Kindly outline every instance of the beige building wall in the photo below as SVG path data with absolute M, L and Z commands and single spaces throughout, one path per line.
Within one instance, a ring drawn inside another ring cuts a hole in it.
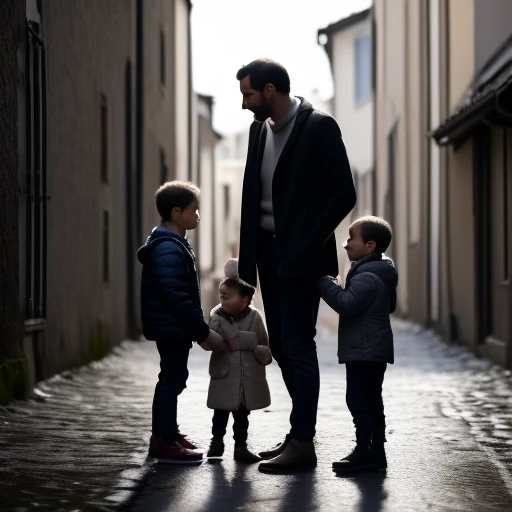
M 429 316 L 428 297 L 428 155 L 428 140 L 426 136 L 428 129 L 428 63 L 427 8 L 426 3 L 408 0 L 406 4 L 406 94 L 405 98 L 406 116 L 406 140 L 405 144 L 406 158 L 406 208 L 408 220 L 407 240 L 408 261 L 407 274 L 409 317 L 416 322 L 426 325 Z
M 429 167 L 429 143 L 427 136 L 429 125 L 428 97 L 429 93 L 428 9 L 426 3 L 407 0 L 389 2 L 378 0 L 374 3 L 376 88 L 375 93 L 375 150 L 377 214 L 390 221 L 394 230 L 394 239 L 389 252 L 394 259 L 400 276 L 398 288 L 398 313 L 422 324 L 428 323 L 429 317 Z
M 452 336 L 467 345 L 477 347 L 475 293 L 476 285 L 473 186 L 473 141 L 468 139 L 455 153 L 451 147 L 446 149 L 448 153 L 447 200 L 447 216 L 443 221 L 447 223 L 447 250 L 448 268 L 446 273 L 449 279 L 441 285 L 448 288 L 449 311 L 452 315 Z
M 407 198 L 408 190 L 407 181 L 407 117 L 406 90 L 407 86 L 406 71 L 406 25 L 407 19 L 406 0 L 398 0 L 391 2 L 376 0 L 374 4 L 374 12 L 376 27 L 376 56 L 377 66 L 375 106 L 375 151 L 377 194 L 377 215 L 385 217 L 393 223 L 394 239 L 390 254 L 396 261 L 400 275 L 408 276 L 408 223 Z M 405 316 L 409 313 L 407 279 L 399 279 L 398 292 L 397 311 Z
M 440 286 L 441 282 L 440 263 L 441 230 L 440 221 L 441 195 L 441 150 L 434 140 L 430 138 L 429 149 L 429 168 L 428 201 L 429 205 L 428 226 L 428 245 L 429 279 L 428 283 L 429 295 L 429 320 L 434 325 L 439 324 L 441 311 L 440 302 L 441 297 Z M 443 73 L 441 54 L 442 39 L 441 28 L 444 24 L 441 19 L 442 9 L 440 0 L 429 0 L 428 6 L 429 14 L 429 23 L 428 44 L 429 50 L 428 75 L 429 94 L 428 98 L 429 106 L 429 114 L 428 125 L 429 131 L 435 130 L 440 124 L 445 115 L 442 107 L 441 92 L 441 74 L 446 79 Z
M 332 51 L 331 65 L 334 85 L 333 110 L 332 114 L 340 126 L 344 141 L 347 147 L 351 165 L 353 169 L 362 174 L 372 170 L 373 163 L 373 147 L 372 143 L 373 123 L 373 108 L 371 98 L 363 103 L 356 103 L 355 84 L 355 39 L 360 36 L 371 35 L 371 27 L 369 16 L 367 19 L 332 35 Z
M 449 106 L 450 112 L 453 112 L 459 102 L 460 102 L 472 79 L 475 71 L 474 64 L 474 25 L 475 21 L 474 16 L 474 0 L 447 0 L 449 5 L 448 12 L 449 36 L 448 44 L 449 58 L 449 78 L 448 82 L 449 90 Z
M 373 214 L 372 174 L 374 161 L 373 154 L 373 101 L 372 97 L 361 102 L 356 101 L 356 62 L 355 47 L 357 38 L 363 36 L 371 36 L 371 19 L 369 15 L 364 19 L 329 35 L 330 59 L 334 88 L 331 114 L 339 124 L 353 174 L 357 195 L 357 204 L 350 214 L 343 220 L 335 231 L 337 244 L 340 275 L 343 279 L 351 267 L 344 247 L 350 225 L 357 216 Z
M 175 158 L 174 162 L 177 179 L 186 180 L 189 175 L 189 150 L 190 112 L 189 107 L 191 99 L 190 66 L 189 58 L 190 52 L 189 29 L 189 0 L 174 0 L 174 25 L 170 27 L 174 35 L 175 44 L 174 49 L 175 65 L 173 69 L 173 75 L 175 91 L 173 101 L 175 112 L 175 129 L 174 133 L 175 147 Z
M 443 243 L 446 256 L 444 273 L 446 277 L 441 286 L 448 287 L 444 292 L 447 299 L 447 310 L 451 313 L 450 326 L 450 335 L 468 345 L 476 345 L 476 303 L 474 219 L 473 162 L 473 143 L 469 141 L 459 148 L 450 146 L 441 151 L 446 152 L 445 196 L 446 204 L 445 208 L 446 216 L 440 221 L 447 223 Z M 448 7 L 448 98 L 449 114 L 453 113 L 471 83 L 474 73 L 474 2 L 465 0 L 450 0 Z M 462 249 L 464 256 L 460 257 Z

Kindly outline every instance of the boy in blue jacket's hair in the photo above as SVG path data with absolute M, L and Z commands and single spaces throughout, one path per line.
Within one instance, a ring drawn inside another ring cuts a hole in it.
M 141 307 L 143 331 L 145 338 L 156 341 L 160 357 L 160 370 L 153 400 L 153 419 L 150 452 L 162 462 L 183 464 L 201 462 L 203 454 L 194 450 L 195 446 L 179 433 L 177 422 L 177 397 L 185 389 L 188 376 L 187 362 L 192 343 L 196 341 L 205 350 L 224 349 L 222 337 L 210 329 L 204 320 L 201 302 L 200 287 L 195 255 L 186 237 L 187 230 L 195 229 L 199 222 L 199 189 L 193 183 L 174 181 L 163 184 L 156 192 L 156 206 L 162 220 L 161 225 L 153 229 L 145 244 L 137 251 L 137 257 L 143 265 L 141 288 Z
M 387 466 L 384 444 L 386 440 L 384 407 L 382 396 L 382 386 L 387 365 L 394 362 L 393 335 L 390 323 L 390 314 L 395 310 L 398 275 L 392 261 L 383 254 L 391 244 L 392 232 L 390 225 L 383 219 L 373 216 L 365 216 L 356 220 L 349 228 L 349 237 L 345 247 L 352 266 L 346 277 L 344 288 L 340 286 L 327 276 L 322 277 L 319 283 L 319 291 L 325 302 L 340 315 L 338 335 L 338 363 L 346 365 L 346 401 L 356 429 L 356 446 L 353 452 L 342 460 L 333 463 L 333 470 L 339 474 L 356 472 L 385 470 Z

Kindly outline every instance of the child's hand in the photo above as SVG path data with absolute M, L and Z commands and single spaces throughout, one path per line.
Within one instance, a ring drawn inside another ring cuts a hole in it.
M 221 335 L 211 329 L 210 328 L 210 333 L 208 337 L 200 344 L 201 348 L 206 351 L 215 351 L 223 349 L 224 347 L 223 339 Z
M 230 352 L 233 352 L 233 344 L 235 340 L 237 335 L 232 336 L 232 337 L 224 339 L 224 342 L 226 346 Z

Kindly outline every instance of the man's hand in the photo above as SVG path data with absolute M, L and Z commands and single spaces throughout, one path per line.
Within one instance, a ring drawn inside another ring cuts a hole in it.
M 211 329 L 210 328 L 210 333 L 208 337 L 200 344 L 201 348 L 206 351 L 215 351 L 224 349 L 225 347 L 223 339 L 221 335 Z

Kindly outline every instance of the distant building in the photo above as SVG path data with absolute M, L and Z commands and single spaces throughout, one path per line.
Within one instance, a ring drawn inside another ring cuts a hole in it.
M 218 303 L 218 295 L 214 276 L 218 263 L 216 259 L 217 253 L 217 246 L 222 243 L 223 221 L 217 218 L 217 202 L 222 199 L 217 197 L 218 177 L 216 167 L 216 146 L 223 137 L 214 130 L 212 125 L 214 100 L 210 95 L 194 94 L 193 123 L 194 123 L 193 134 L 192 174 L 191 179 L 201 188 L 200 207 L 201 220 L 198 228 L 189 234 L 197 256 L 201 279 L 202 299 L 206 317 L 212 307 Z

